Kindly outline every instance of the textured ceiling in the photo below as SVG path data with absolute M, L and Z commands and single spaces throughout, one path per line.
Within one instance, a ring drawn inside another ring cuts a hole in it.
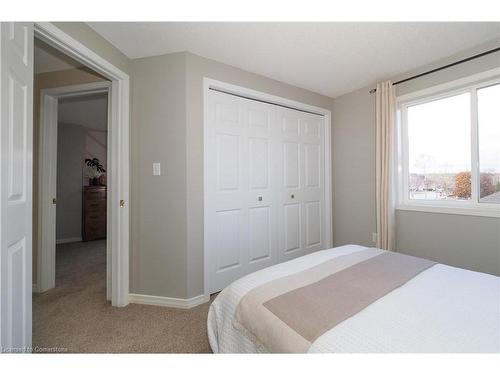
M 414 69 L 487 41 L 500 37 L 500 23 L 295 23 L 217 23 L 171 22 L 149 23 L 106 22 L 88 24 L 131 59 L 183 51 L 187 51 L 328 96 L 334 97 Z

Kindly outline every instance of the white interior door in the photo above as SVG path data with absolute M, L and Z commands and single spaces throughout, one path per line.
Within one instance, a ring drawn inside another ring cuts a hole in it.
M 43 112 L 40 131 L 39 154 L 39 222 L 38 271 L 37 273 L 38 277 L 37 286 L 39 292 L 44 292 L 55 287 L 56 238 L 56 209 L 57 187 L 57 156 L 58 100 L 55 96 L 41 94 L 42 114 Z
M 32 165 L 33 59 L 33 25 L 29 23 L 4 23 L 0 24 L 0 143 L 1 162 L 0 167 L 0 207 L 1 211 L 0 228 L 0 347 L 5 351 L 15 350 L 28 351 L 31 343 L 32 240 Z
M 324 248 L 326 243 L 322 228 L 324 224 L 324 118 L 320 116 L 211 90 L 208 96 L 205 158 L 206 162 L 205 231 L 205 246 L 208 277 L 208 291 L 212 293 L 218 291 L 244 275 L 274 264 Z

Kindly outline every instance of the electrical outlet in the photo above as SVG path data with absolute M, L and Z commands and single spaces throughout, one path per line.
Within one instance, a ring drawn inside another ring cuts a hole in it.
M 372 233 L 372 242 L 375 243 L 377 242 L 377 233 Z

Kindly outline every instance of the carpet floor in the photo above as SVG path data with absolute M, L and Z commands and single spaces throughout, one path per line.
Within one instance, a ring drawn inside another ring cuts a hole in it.
M 58 347 L 60 352 L 86 353 L 211 353 L 208 343 L 206 325 L 209 302 L 188 310 L 133 304 L 122 308 L 112 307 L 105 297 L 106 280 L 106 268 L 105 241 L 92 241 L 58 245 L 56 253 L 56 288 L 41 294 L 33 294 L 33 351 L 46 352 Z

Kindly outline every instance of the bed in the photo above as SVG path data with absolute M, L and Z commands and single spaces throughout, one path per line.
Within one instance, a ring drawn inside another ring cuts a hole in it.
M 208 336 L 213 353 L 320 352 L 336 353 L 350 352 L 500 352 L 500 277 L 457 268 L 395 253 L 354 245 L 347 245 L 314 253 L 252 273 L 236 281 L 220 292 L 210 307 L 208 317 Z

